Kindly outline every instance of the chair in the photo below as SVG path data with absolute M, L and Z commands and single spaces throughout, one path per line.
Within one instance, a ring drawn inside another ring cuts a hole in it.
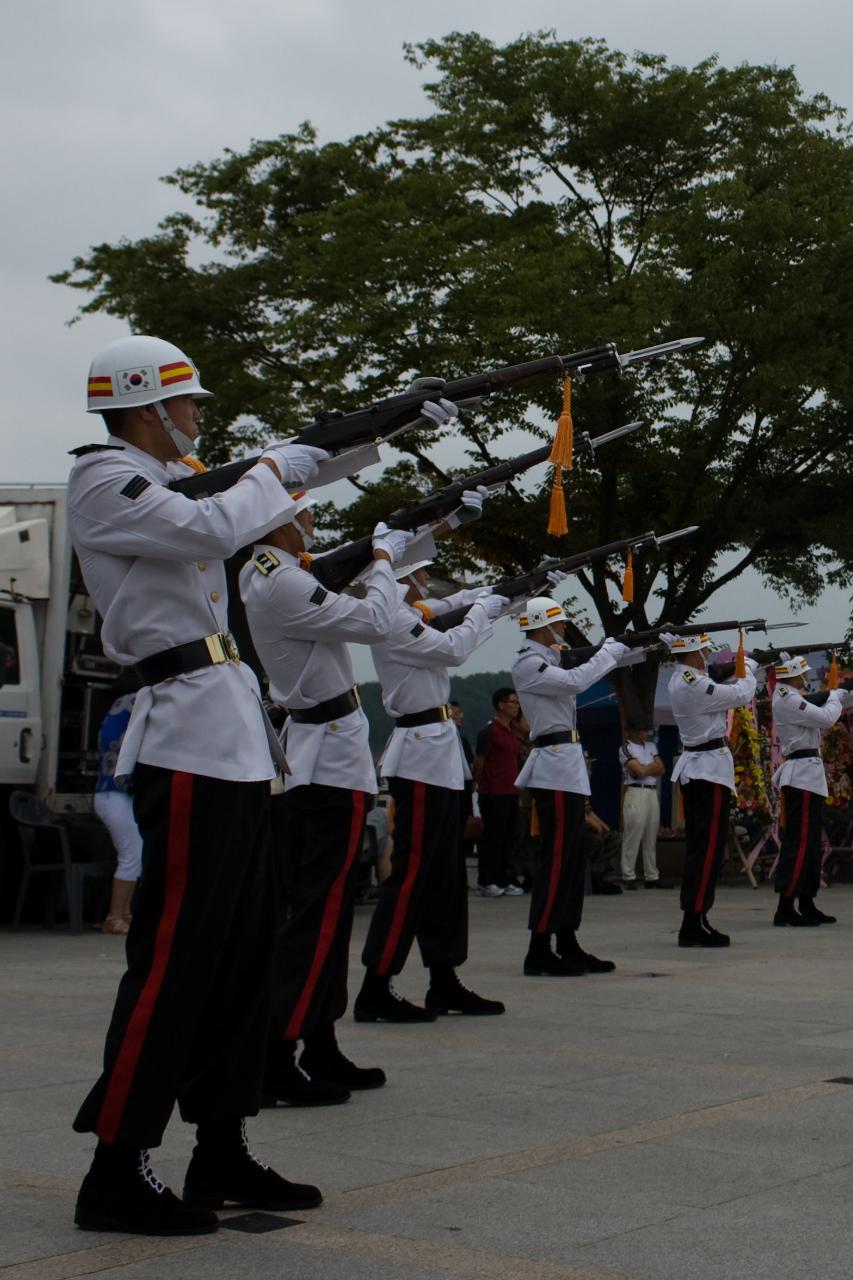
M 9 802 L 10 813 L 18 828 L 23 856 L 23 872 L 12 921 L 13 927 L 18 927 L 32 876 L 44 872 L 63 872 L 68 908 L 70 933 L 80 933 L 83 929 L 83 905 L 84 881 L 88 878 L 112 876 L 114 868 L 114 857 L 80 858 L 72 836 L 75 832 L 69 821 L 52 813 L 31 793 L 13 790 Z M 95 844 L 104 844 L 105 831 L 98 823 L 77 824 L 79 831 L 95 837 Z M 90 854 L 87 839 L 85 853 Z

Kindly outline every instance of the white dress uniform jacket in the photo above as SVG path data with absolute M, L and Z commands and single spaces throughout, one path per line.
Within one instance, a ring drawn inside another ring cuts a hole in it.
M 601 650 L 585 663 L 568 671 L 561 668 L 559 654 L 550 647 L 531 640 L 519 651 L 512 668 L 512 680 L 530 729 L 531 739 L 550 733 L 576 729 L 576 697 L 617 666 L 617 661 L 607 650 Z M 517 788 L 529 787 L 563 791 L 590 795 L 589 776 L 580 743 L 563 743 L 532 749 L 515 782 Z
M 227 632 L 227 592 L 223 559 L 292 516 L 294 501 L 266 465 L 253 466 L 231 490 L 197 502 L 166 488 L 171 477 L 166 467 L 151 456 L 111 436 L 112 449 L 85 454 L 76 461 L 69 480 L 68 501 L 71 536 L 88 589 L 103 620 L 101 636 L 105 654 L 123 666 L 218 631 Z M 117 776 L 128 776 L 137 762 L 234 781 L 262 781 L 275 776 L 257 682 L 247 666 L 228 662 L 143 688 L 137 697 L 117 767 Z
M 405 602 L 406 586 L 398 586 L 398 607 L 388 637 L 372 648 L 373 661 L 381 686 L 385 710 L 393 717 L 416 713 L 447 704 L 451 692 L 447 668 L 460 666 L 474 650 L 492 634 L 492 627 L 484 608 L 474 603 L 462 623 L 443 633 L 428 626 L 421 612 Z M 410 728 L 395 728 L 386 745 L 380 765 L 380 773 L 386 777 L 399 777 L 460 791 L 470 774 L 455 724 L 449 720 Z
M 845 705 L 844 690 L 833 690 L 823 707 L 814 706 L 803 698 L 802 691 L 780 682 L 775 688 L 772 699 L 772 713 L 783 756 L 787 757 L 794 751 L 820 748 L 822 730 L 829 728 L 838 720 Z M 786 759 L 774 775 L 773 783 L 778 788 L 789 786 L 826 797 L 828 793 L 824 764 L 818 756 L 794 760 Z
M 304 711 L 350 690 L 355 682 L 346 641 L 370 643 L 386 636 L 397 608 L 398 590 L 390 561 L 374 561 L 363 579 L 368 595 L 362 600 L 328 591 L 290 555 L 282 549 L 261 543 L 253 549 L 272 568 L 267 577 L 250 561 L 240 573 L 240 588 L 254 643 L 270 683 L 270 695 L 280 707 Z M 369 723 L 360 707 L 337 720 L 316 725 L 288 722 L 285 728 L 285 743 L 290 773 L 285 776 L 285 791 L 301 785 L 318 784 L 376 794 L 376 777 L 369 745 Z
M 727 739 L 727 710 L 748 704 L 754 696 L 756 686 L 755 665 L 747 658 L 747 675 L 718 685 L 705 672 L 678 662 L 668 684 L 672 707 L 683 745 L 687 747 L 719 738 Z M 719 748 L 705 751 L 683 751 L 675 762 L 671 782 L 681 781 L 683 785 L 695 780 L 714 782 L 733 790 L 735 785 L 733 758 L 727 744 Z
M 628 760 L 632 759 L 643 765 L 653 764 L 658 752 L 655 742 L 636 743 L 631 741 L 626 741 L 619 749 L 619 760 L 622 767 L 622 781 L 625 786 L 642 786 L 652 789 L 656 788 L 659 779 L 654 776 L 635 777 L 627 767 Z

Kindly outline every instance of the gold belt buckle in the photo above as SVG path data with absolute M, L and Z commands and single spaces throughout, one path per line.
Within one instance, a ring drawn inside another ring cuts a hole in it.
M 357 706 L 360 707 L 362 705 L 359 688 L 357 684 L 352 685 L 352 692 L 354 696 Z
M 440 709 L 440 720 L 444 722 L 450 719 L 450 708 L 448 704 L 443 704 Z
M 207 648 L 211 664 L 218 665 L 227 662 L 227 658 L 222 636 L 218 632 L 205 637 L 204 642 Z

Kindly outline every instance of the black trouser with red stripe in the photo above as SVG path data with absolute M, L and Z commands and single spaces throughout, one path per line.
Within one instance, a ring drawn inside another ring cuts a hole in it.
M 478 842 L 478 881 L 480 885 L 495 885 L 505 888 L 510 878 L 509 866 L 514 847 L 519 798 L 517 791 L 510 794 L 494 794 L 480 795 L 479 802 L 483 826 L 482 836 Z
M 177 1100 L 184 1120 L 195 1123 L 257 1114 L 268 1024 L 275 917 L 268 825 L 268 782 L 234 782 L 138 764 L 134 777 L 134 812 L 143 840 L 143 869 L 127 944 L 127 969 L 121 981 L 106 1042 L 103 1073 L 84 1102 L 73 1124 L 77 1132 L 94 1132 L 106 1143 L 149 1148 L 158 1146 Z
M 468 916 L 466 871 L 458 836 L 460 807 L 458 791 L 393 776 L 387 781 L 395 807 L 391 874 L 383 881 L 361 957 L 369 972 L 383 976 L 397 975 L 403 968 L 416 936 L 425 967 L 463 964 L 467 957 Z
M 275 851 L 282 922 L 279 930 L 273 1010 L 274 1031 L 284 1040 L 297 1040 L 337 1021 L 347 1009 L 348 957 L 354 910 L 355 882 L 363 841 L 368 799 L 366 792 L 313 784 L 288 789 L 284 798 L 284 847 Z
M 706 914 L 714 903 L 716 880 L 727 842 L 729 827 L 729 816 L 732 794 L 729 788 L 718 783 L 700 779 L 681 784 L 681 791 L 684 809 L 686 845 L 681 888 L 681 907 L 683 911 L 695 914 Z
M 784 801 L 784 825 L 781 836 L 779 859 L 774 878 L 775 891 L 789 899 L 800 896 L 813 900 L 820 887 L 820 876 L 823 797 L 803 789 L 786 786 L 781 789 Z
M 585 796 L 571 792 L 531 788 L 531 794 L 536 803 L 540 832 L 540 851 L 533 878 L 529 919 L 529 928 L 532 933 L 543 934 L 578 930 L 582 917 L 586 863 Z

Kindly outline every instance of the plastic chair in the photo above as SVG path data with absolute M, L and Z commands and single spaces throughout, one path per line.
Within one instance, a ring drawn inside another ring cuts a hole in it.
M 32 876 L 44 872 L 63 872 L 68 908 L 70 933 L 80 933 L 84 929 L 83 908 L 84 880 L 112 876 L 115 859 L 95 858 L 77 859 L 73 850 L 69 822 L 50 812 L 31 792 L 13 791 L 9 801 L 10 813 L 17 825 L 23 854 L 24 867 L 12 921 L 13 927 L 18 927 Z M 87 834 L 95 835 L 96 843 L 104 844 L 99 823 L 86 823 Z

